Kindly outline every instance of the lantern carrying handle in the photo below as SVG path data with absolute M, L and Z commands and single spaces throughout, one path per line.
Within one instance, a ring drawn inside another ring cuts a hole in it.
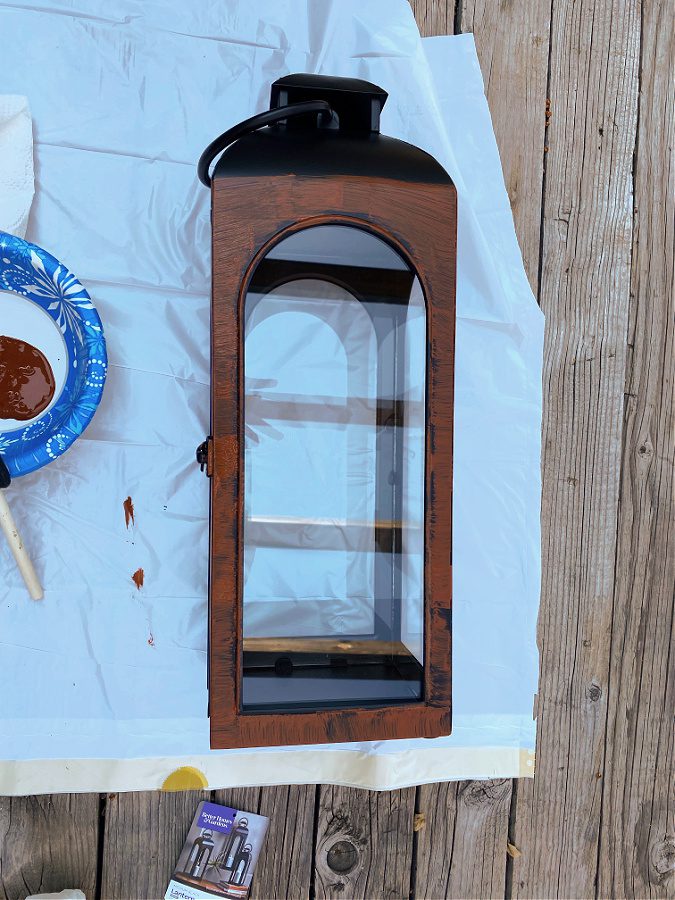
M 197 171 L 199 179 L 205 186 L 210 187 L 212 180 L 209 171 L 211 164 L 215 158 L 237 140 L 247 134 L 292 117 L 314 113 L 322 113 L 332 115 L 331 105 L 325 100 L 312 100 L 300 102 L 277 108 L 271 109 L 256 115 L 232 127 L 211 142 L 202 154 L 198 162 Z

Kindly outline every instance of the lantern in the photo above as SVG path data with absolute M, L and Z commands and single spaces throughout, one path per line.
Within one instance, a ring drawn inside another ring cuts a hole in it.
M 235 825 L 223 850 L 221 857 L 224 861 L 224 868 L 232 870 L 235 866 L 235 861 L 240 850 L 245 845 L 248 834 L 248 818 L 241 818 Z
M 251 861 L 252 851 L 252 846 L 250 843 L 243 846 L 238 853 L 235 859 L 231 879 L 231 883 L 238 885 L 244 885 L 246 877 L 248 873 Z
M 456 191 L 446 171 L 424 151 L 379 133 L 380 113 L 388 94 L 364 80 L 293 74 L 272 84 L 271 109 L 229 130 L 209 146 L 199 162 L 200 178 L 211 187 L 212 255 L 211 435 L 198 450 L 198 459 L 211 478 L 209 660 L 211 747 L 219 748 L 439 736 L 450 732 L 452 439 L 456 245 Z M 210 163 L 221 153 L 212 175 Z
M 185 874 L 197 878 L 203 876 L 209 861 L 215 845 L 213 840 L 211 831 L 205 829 L 194 841 L 183 870 Z

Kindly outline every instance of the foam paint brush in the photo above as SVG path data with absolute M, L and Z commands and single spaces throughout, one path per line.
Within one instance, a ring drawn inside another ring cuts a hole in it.
M 43 590 L 37 574 L 14 521 L 6 496 L 6 489 L 11 485 L 11 477 L 4 461 L 0 455 L 0 525 L 32 599 L 39 600 L 43 598 Z

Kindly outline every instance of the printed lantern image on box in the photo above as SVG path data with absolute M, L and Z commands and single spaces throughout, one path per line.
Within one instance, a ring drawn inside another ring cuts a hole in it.
M 456 190 L 445 170 L 423 150 L 379 134 L 380 113 L 388 94 L 364 80 L 293 74 L 272 84 L 271 109 L 229 130 L 208 147 L 200 161 L 199 176 L 212 190 L 212 252 L 211 435 L 197 453 L 211 480 L 209 627 L 209 709 L 212 748 L 284 745 L 446 735 L 451 731 L 451 583 L 452 451 L 456 244 Z M 208 167 L 222 153 L 211 177 Z

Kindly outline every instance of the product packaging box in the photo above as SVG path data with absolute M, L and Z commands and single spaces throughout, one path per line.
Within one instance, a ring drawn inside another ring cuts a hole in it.
M 266 817 L 226 807 L 203 800 L 199 805 L 166 893 L 165 900 L 199 900 L 213 897 L 248 898 L 254 869 L 265 837 L 269 821 Z

